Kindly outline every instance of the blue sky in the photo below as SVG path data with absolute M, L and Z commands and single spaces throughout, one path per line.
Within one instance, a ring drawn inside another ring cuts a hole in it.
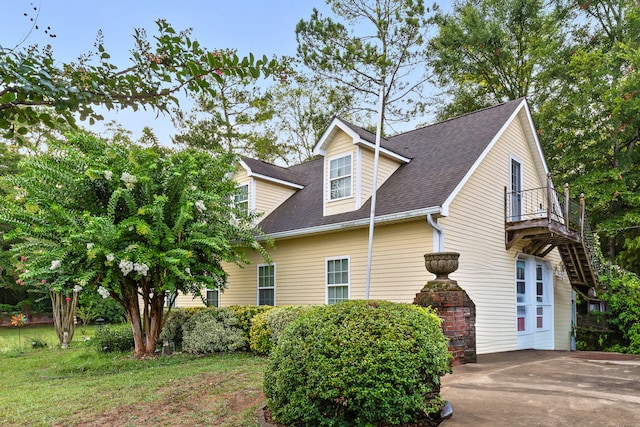
M 0 46 L 13 47 L 25 37 L 31 28 L 30 18 L 35 16 L 34 6 L 39 9 L 38 23 L 40 30 L 34 30 L 24 44 L 51 44 L 56 59 L 67 62 L 92 49 L 98 30 L 102 30 L 106 47 L 118 67 L 126 67 L 128 63 L 128 53 L 133 44 L 134 28 L 145 28 L 152 34 L 155 30 L 155 20 L 162 18 L 171 23 L 177 30 L 193 28 L 192 36 L 208 48 L 235 48 L 243 55 L 250 52 L 259 55 L 296 55 L 295 25 L 301 20 L 309 18 L 314 7 L 325 13 L 330 11 L 323 0 L 239 0 L 231 1 L 209 0 L 104 0 L 100 1 L 84 0 L 2 0 L 3 23 L 0 27 Z M 145 126 L 151 127 L 163 143 L 169 144 L 173 129 L 170 119 L 162 115 L 156 118 L 155 113 L 142 111 L 134 112 L 126 110 L 115 113 L 109 112 L 104 115 L 119 122 L 126 128 L 134 132 L 134 138 L 139 137 L 141 129 Z M 47 37 L 43 31 L 48 25 L 57 37 L 53 39 Z M 89 127 L 88 122 L 80 124 Z

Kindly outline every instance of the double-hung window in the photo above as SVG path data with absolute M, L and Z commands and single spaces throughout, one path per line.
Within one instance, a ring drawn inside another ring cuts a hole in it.
M 275 267 L 274 263 L 269 265 L 258 265 L 258 305 L 266 305 L 275 306 L 275 288 L 276 284 Z
M 167 307 L 175 308 L 176 307 L 176 303 L 177 293 L 173 293 L 169 292 L 165 295 L 165 302 L 164 306 Z
M 329 161 L 330 200 L 335 200 L 352 196 L 351 195 L 352 189 L 352 156 L 349 155 L 335 159 Z
M 327 293 L 327 304 L 334 304 L 340 301 L 349 299 L 349 257 L 343 257 L 341 258 L 337 258 L 327 259 L 326 271 Z
M 235 207 L 244 213 L 247 214 L 249 210 L 248 184 L 238 186 L 236 192 L 234 201 L 235 203 Z

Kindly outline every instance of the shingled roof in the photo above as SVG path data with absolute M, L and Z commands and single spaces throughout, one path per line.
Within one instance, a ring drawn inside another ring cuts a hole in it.
M 280 181 L 298 186 L 304 186 L 307 181 L 307 174 L 299 174 L 287 168 L 285 168 L 258 160 L 247 157 L 243 157 L 242 161 L 246 166 L 250 175 L 258 175 L 275 179 Z
M 524 98 L 502 104 L 387 138 L 384 144 L 388 150 L 401 153 L 412 160 L 403 165 L 387 179 L 377 192 L 376 217 L 411 212 L 421 212 L 433 207 L 435 211 L 443 205 L 516 110 L 525 103 Z M 295 232 L 316 231 L 339 225 L 346 227 L 363 223 L 370 215 L 370 199 L 359 210 L 333 215 L 323 216 L 323 158 L 286 168 L 280 168 L 298 177 L 303 176 L 304 186 L 261 221 L 260 226 L 269 235 Z M 361 128 L 357 135 L 369 138 L 374 135 Z M 344 121 L 356 132 L 357 127 Z

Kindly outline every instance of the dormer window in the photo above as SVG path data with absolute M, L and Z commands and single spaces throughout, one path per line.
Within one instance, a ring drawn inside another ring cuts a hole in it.
M 330 200 L 335 200 L 350 197 L 352 190 L 352 181 L 351 177 L 352 173 L 352 158 L 351 154 L 346 156 L 331 160 L 329 164 L 330 168 L 330 172 L 329 176 L 330 180 Z
M 248 188 L 248 184 L 237 186 L 237 190 L 235 196 L 235 207 L 244 213 L 248 215 L 248 202 L 249 198 L 248 195 L 249 191 Z

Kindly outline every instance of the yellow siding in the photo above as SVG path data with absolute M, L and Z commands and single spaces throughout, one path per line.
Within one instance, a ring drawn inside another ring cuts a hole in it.
M 176 307 L 184 308 L 191 307 L 200 307 L 204 305 L 202 300 L 199 296 L 187 295 L 179 292 L 175 303 Z
M 296 192 L 295 189 L 260 179 L 256 179 L 255 181 L 256 191 L 256 204 L 255 211 L 263 214 L 259 219 L 260 221 Z
M 567 276 L 561 267 L 561 258 L 557 250 L 553 250 L 545 259 L 549 260 L 552 266 L 554 277 L 554 324 L 555 328 L 554 333 L 554 348 L 557 350 L 570 350 L 570 338 L 572 331 L 572 288 Z
M 362 149 L 361 152 L 361 202 L 362 204 L 370 198 L 372 193 L 373 182 L 374 158 L 375 155 L 373 151 Z M 377 189 L 402 165 L 396 161 L 381 155 L 379 158 L 377 185 L 376 184 Z
M 364 299 L 367 261 L 368 229 L 359 229 L 310 237 L 277 241 L 275 248 L 269 251 L 276 266 L 276 305 L 299 304 L 324 304 L 326 300 L 325 273 L 326 257 L 350 257 L 350 298 L 355 299 Z M 377 227 L 375 231 L 370 298 L 410 303 L 426 282 L 433 277 L 425 268 L 423 255 L 432 248 L 432 230 L 424 220 Z M 265 262 L 255 253 L 252 257 L 252 264 L 241 269 L 233 265 L 224 265 L 229 274 L 229 286 L 221 296 L 221 306 L 239 304 L 255 304 L 257 296 L 257 265 Z
M 445 250 L 461 252 L 460 268 L 450 276 L 459 282 L 476 304 L 477 350 L 479 354 L 516 350 L 518 342 L 516 326 L 515 260 L 522 251 L 524 243 L 505 251 L 504 212 L 504 187 L 510 185 L 510 160 L 513 156 L 522 162 L 523 189 L 544 187 L 544 169 L 539 158 L 533 155 L 523 136 L 525 130 L 517 118 L 503 134 L 449 206 L 449 216 L 438 220 L 445 231 Z M 326 300 L 325 272 L 326 258 L 344 256 L 350 258 L 350 298 L 364 298 L 367 257 L 367 228 L 278 241 L 270 253 L 276 267 L 276 304 L 324 304 Z M 415 295 L 432 276 L 424 267 L 423 254 L 433 250 L 433 229 L 422 219 L 376 227 L 370 298 L 411 303 Z M 555 349 L 564 350 L 569 349 L 571 324 L 571 288 L 566 278 L 561 278 L 559 253 L 555 250 L 545 258 L 554 273 L 554 315 L 553 344 Z M 251 254 L 252 264 L 242 268 L 229 264 L 224 266 L 229 275 L 228 289 L 220 295 L 221 306 L 239 304 L 257 304 L 257 265 L 265 262 L 256 254 Z M 339 133 L 328 149 L 325 158 L 325 182 L 328 182 L 328 159 L 351 153 L 353 157 L 352 176 L 353 192 L 355 196 L 358 162 L 364 171 L 372 168 L 373 155 L 365 150 L 357 150 L 346 133 Z M 355 197 L 338 202 L 326 202 L 330 196 L 325 185 L 325 214 L 331 214 L 354 209 Z M 381 184 L 399 165 L 386 158 L 381 164 Z M 372 187 L 370 177 L 361 176 L 361 189 Z M 371 193 L 362 191 L 362 203 Z
M 546 184 L 540 181 L 539 174 L 534 165 L 534 160 L 524 139 L 522 126 L 518 120 L 514 120 L 451 204 L 449 217 L 439 219 L 445 231 L 445 250 L 461 252 L 459 270 L 451 275 L 467 292 L 477 306 L 477 350 L 479 354 L 515 350 L 517 345 L 515 294 L 515 259 L 522 246 L 515 247 L 508 251 L 505 250 L 505 238 L 503 206 L 504 202 L 504 187 L 510 184 L 510 156 L 515 155 L 522 163 L 523 189 L 541 187 Z M 565 310 L 567 306 L 567 284 L 563 283 L 557 286 L 554 293 L 563 310 L 555 309 L 555 334 L 556 346 L 564 348 L 561 338 L 566 338 L 568 333 Z M 558 263 L 553 259 L 552 266 Z
M 242 168 L 239 168 L 234 175 L 234 180 L 238 185 L 249 184 L 251 180 L 246 170 Z
M 357 180 L 356 161 L 356 150 L 352 138 L 345 133 L 340 131 L 328 147 L 326 151 L 324 163 L 324 175 L 325 183 L 324 187 L 325 215 L 331 215 L 356 210 L 356 184 Z M 330 201 L 329 168 L 329 163 L 333 158 L 344 156 L 349 154 L 352 156 L 352 177 L 351 182 L 352 186 L 351 197 L 334 201 Z

